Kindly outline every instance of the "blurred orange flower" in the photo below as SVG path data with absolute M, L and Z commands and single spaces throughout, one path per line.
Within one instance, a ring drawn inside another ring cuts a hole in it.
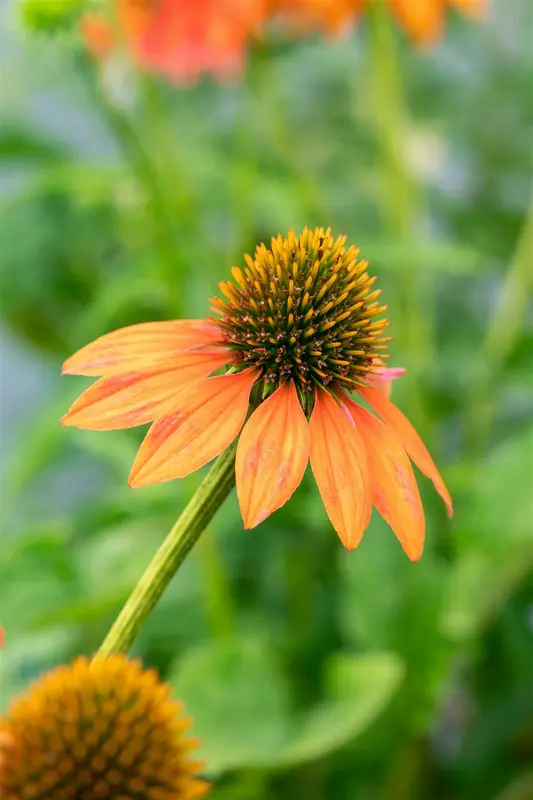
M 377 2 L 388 3 L 399 22 L 418 44 L 432 44 L 441 34 L 443 29 L 446 5 L 453 6 L 470 15 L 480 15 L 486 5 L 486 0 L 271 0 L 273 10 L 288 15 L 291 22 L 302 23 L 304 27 L 313 26 L 322 27 L 329 31 L 335 31 L 354 23 L 361 12 L 371 4 Z
M 93 58 L 97 60 L 103 60 L 110 56 L 115 48 L 115 38 L 110 24 L 102 17 L 97 14 L 89 13 L 82 17 L 80 25 L 82 36 L 89 51 Z
M 242 68 L 247 43 L 262 22 L 266 8 L 264 0 L 158 0 L 114 0 L 118 36 L 124 40 L 139 68 L 159 73 L 171 81 L 184 84 L 194 83 L 203 73 L 209 73 L 221 79 L 233 78 Z M 110 24 L 102 19 L 99 27 L 92 15 L 82 21 L 82 31 L 91 54 L 100 57 L 107 55 L 105 46 L 110 36 L 115 39 Z
M 398 20 L 415 41 L 420 44 L 430 44 L 434 42 L 442 35 L 445 19 L 446 5 L 453 6 L 465 13 L 472 15 L 480 15 L 486 5 L 486 0 L 388 0 Z
M 288 21 L 291 26 L 305 30 L 314 27 L 319 27 L 332 32 L 345 28 L 354 23 L 359 12 L 366 0 L 270 0 L 272 12 L 277 13 Z
M 345 236 L 334 240 L 329 229 L 306 230 L 297 238 L 292 230 L 286 238 L 273 238 L 269 249 L 262 243 L 243 271 L 233 267 L 233 280 L 220 284 L 224 298 L 211 299 L 218 318 L 146 323 L 112 332 L 81 349 L 64 363 L 63 373 L 102 377 L 75 401 L 62 424 L 97 430 L 126 428 L 154 421 L 132 466 L 129 483 L 136 487 L 184 477 L 215 458 L 239 436 L 235 465 L 237 493 L 245 527 L 254 528 L 289 499 L 300 483 L 309 461 L 329 517 L 347 550 L 356 547 L 366 529 L 373 504 L 395 532 L 408 557 L 416 561 L 422 553 L 425 530 L 424 512 L 409 457 L 433 482 L 451 514 L 451 498 L 433 460 L 410 422 L 388 398 L 390 382 L 405 371 L 384 368 L 387 320 L 377 318 L 385 309 L 377 300 L 380 294 L 354 246 L 345 249 Z M 375 414 L 359 405 L 365 401 Z M 226 374 L 211 375 L 222 368 Z

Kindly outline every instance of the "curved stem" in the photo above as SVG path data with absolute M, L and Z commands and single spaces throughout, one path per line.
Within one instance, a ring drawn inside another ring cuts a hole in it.
M 401 66 L 390 11 L 384 2 L 370 3 L 369 12 L 369 24 L 370 40 L 369 45 L 370 69 L 369 82 L 373 94 L 371 105 L 382 162 L 382 200 L 385 225 L 392 240 L 404 245 L 411 243 L 418 216 L 417 188 L 410 171 L 407 156 L 407 135 L 408 115 L 403 91 Z M 402 327 L 405 332 L 403 345 L 412 360 L 410 366 L 415 371 L 406 387 L 410 414 L 423 428 L 425 417 L 417 377 L 424 373 L 431 359 L 431 311 L 428 307 L 428 293 L 424 278 L 407 258 L 396 289 L 402 304 L 405 322 Z
M 509 354 L 521 329 L 524 316 L 531 298 L 533 287 L 533 270 L 531 256 L 533 249 L 533 196 L 526 220 L 517 244 L 503 287 L 501 295 L 501 301 L 492 318 L 483 347 L 483 354 L 486 360 L 492 367 L 499 366 Z
M 98 651 L 97 656 L 106 656 L 114 652 L 122 652 L 128 650 L 146 619 L 155 606 L 181 564 L 233 487 L 235 480 L 235 457 L 237 440 L 225 452 L 220 455 L 183 512 L 171 530 L 130 596 Z
M 147 192 L 147 206 L 151 219 L 160 275 L 168 293 L 174 313 L 179 313 L 180 309 L 179 277 L 182 266 L 178 251 L 173 220 L 168 208 L 160 177 L 133 126 L 128 117 L 110 101 L 101 94 L 101 109 L 135 175 Z
M 401 72 L 394 31 L 390 17 L 390 11 L 384 3 L 371 3 L 369 9 L 370 55 L 370 84 L 373 91 L 372 104 L 375 126 L 382 157 L 384 172 L 383 200 L 386 222 L 391 233 L 395 236 L 405 240 L 411 237 L 416 214 L 415 189 L 408 167 L 406 157 L 406 119 L 407 115 L 401 81 Z
M 494 393 L 492 388 L 497 380 L 503 363 L 512 350 L 519 334 L 527 308 L 533 294 L 533 270 L 531 266 L 531 254 L 533 250 L 533 196 L 530 207 L 501 291 L 501 300 L 490 322 L 481 351 L 480 368 L 469 394 L 467 408 L 469 422 L 470 448 L 471 455 L 475 456 L 482 450 L 490 433 L 495 414 Z
M 163 179 L 132 119 L 114 100 L 110 95 L 98 66 L 87 57 L 80 59 L 80 67 L 87 77 L 87 85 L 94 101 L 108 125 L 131 171 L 146 194 L 146 206 L 149 213 L 160 278 L 166 289 L 172 310 L 176 315 L 180 315 L 181 295 L 179 289 L 179 276 L 183 269 L 183 259 L 180 251 L 174 223 L 172 209 L 163 185 Z M 157 148 L 157 143 L 153 143 L 151 138 L 147 137 L 153 148 Z

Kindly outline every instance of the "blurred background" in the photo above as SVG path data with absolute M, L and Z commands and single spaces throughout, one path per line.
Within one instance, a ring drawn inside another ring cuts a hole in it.
M 156 608 L 133 650 L 170 681 L 195 721 L 217 800 L 415 800 L 531 800 L 533 793 L 533 229 L 533 3 L 529 0 L 494 0 L 479 21 L 448 11 L 442 38 L 432 48 L 415 46 L 381 2 L 341 35 L 274 24 L 249 46 L 243 75 L 228 83 L 205 77 L 185 87 L 132 69 L 124 53 L 96 62 L 87 53 L 76 24 L 41 33 L 24 25 L 15 0 L 0 3 L 0 266 L 2 385 L 2 538 L 0 546 L 0 619 L 7 636 L 1 656 L 1 708 L 43 670 L 96 649 L 148 562 L 203 477 L 200 472 L 183 481 L 131 491 L 125 481 L 143 430 L 96 433 L 62 428 L 58 420 L 88 381 L 59 375 L 62 359 L 107 330 L 142 320 L 204 316 L 220 279 L 262 240 L 293 227 L 328 225 L 359 246 L 379 278 L 394 338 L 391 364 L 408 368 L 407 377 L 394 385 L 394 401 L 409 415 L 433 454 L 456 502 L 451 522 L 427 480 L 419 478 L 428 521 L 427 547 L 419 564 L 409 563 L 391 531 L 376 514 L 358 549 L 347 554 L 331 528 L 310 474 L 290 502 L 257 529 L 244 532 L 234 496 L 228 500 Z

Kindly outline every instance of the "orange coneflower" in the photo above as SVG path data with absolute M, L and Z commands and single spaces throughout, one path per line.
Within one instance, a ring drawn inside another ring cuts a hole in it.
M 140 68 L 158 73 L 170 80 L 179 83 L 193 83 L 204 73 L 209 73 L 223 79 L 234 76 L 241 70 L 248 41 L 262 20 L 265 8 L 265 0 L 193 0 L 114 0 L 117 29 L 131 51 L 133 58 Z M 108 37 L 92 15 L 82 22 L 82 31 L 91 52 L 100 58 L 103 50 L 101 43 L 107 44 Z M 109 23 L 102 24 L 110 30 Z
M 80 657 L 72 665 L 60 667 L 43 676 L 22 696 L 14 700 L 4 719 L 0 718 L 0 795 L 3 800 L 74 800 L 117 800 L 121 798 L 137 798 L 141 800 L 195 800 L 206 795 L 209 786 L 194 776 L 203 763 L 190 759 L 190 753 L 198 744 L 185 735 L 190 722 L 181 716 L 183 706 L 170 698 L 170 687 L 159 682 L 154 670 L 143 670 L 138 661 L 128 661 L 122 654 L 92 661 Z
M 154 421 L 134 461 L 129 481 L 133 487 L 184 477 L 219 455 L 242 431 L 236 454 L 236 486 L 245 528 L 255 527 L 290 498 L 302 479 L 309 460 L 328 515 L 347 550 L 357 546 L 369 522 L 372 503 L 393 528 L 408 556 L 415 561 L 421 555 L 424 537 L 424 515 L 409 456 L 432 481 L 451 512 L 451 498 L 430 455 L 409 421 L 387 398 L 388 382 L 403 372 L 383 368 L 386 320 L 377 319 L 386 308 L 378 304 L 379 292 L 354 246 L 345 249 L 345 236 L 334 240 L 329 229 L 306 230 L 297 238 L 292 230 L 286 238 L 272 238 L 270 250 L 262 243 L 243 269 L 233 267 L 233 281 L 220 284 L 224 299 L 216 297 L 211 301 L 218 318 L 146 323 L 112 332 L 81 349 L 64 363 L 64 373 L 102 377 L 71 406 L 62 423 L 88 429 L 119 429 Z M 359 404 L 364 400 L 375 414 Z M 224 374 L 211 375 L 224 367 Z
M 288 14 L 291 19 L 300 19 L 329 30 L 335 30 L 354 22 L 357 16 L 372 3 L 381 3 L 388 4 L 399 22 L 418 44 L 431 44 L 441 35 L 444 24 L 446 5 L 453 6 L 470 15 L 479 15 L 486 5 L 486 0 L 272 0 L 275 9 Z
M 486 0 L 388 0 L 398 20 L 414 40 L 420 44 L 430 44 L 437 40 L 442 33 L 444 25 L 446 6 L 454 6 L 465 13 L 472 15 L 479 15 L 486 4 Z
M 288 21 L 289 25 L 294 28 L 300 28 L 305 31 L 312 27 L 322 28 L 328 31 L 334 32 L 349 26 L 354 22 L 364 0 L 319 0 L 270 0 L 270 6 L 274 15 L 278 15 Z

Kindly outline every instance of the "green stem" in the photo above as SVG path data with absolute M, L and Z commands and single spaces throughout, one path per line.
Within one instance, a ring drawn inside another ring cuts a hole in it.
M 508 270 L 501 294 L 501 301 L 492 318 L 482 347 L 480 363 L 481 371 L 474 379 L 474 384 L 469 394 L 468 410 L 470 438 L 470 451 L 472 456 L 477 456 L 484 446 L 491 430 L 495 415 L 494 392 L 491 387 L 497 382 L 502 365 L 512 350 L 520 333 L 524 315 L 533 294 L 533 270 L 531 264 L 531 254 L 533 250 L 533 197 L 527 217 Z
M 181 260 L 178 254 L 173 221 L 167 209 L 166 201 L 160 185 L 160 179 L 142 143 L 129 119 L 110 102 L 104 101 L 103 110 L 106 118 L 141 185 L 146 189 L 148 197 L 147 207 L 150 214 L 161 279 L 167 290 L 174 312 L 179 314 L 180 308 L 179 277 L 181 269 Z
M 88 77 L 87 83 L 95 102 L 105 119 L 134 175 L 147 194 L 147 205 L 153 229 L 154 244 L 157 256 L 160 278 L 166 288 L 173 312 L 179 316 L 181 300 L 179 289 L 179 275 L 183 265 L 181 259 L 171 210 L 162 187 L 161 177 L 128 115 L 118 106 L 108 94 L 103 83 L 101 75 L 90 60 L 86 58 L 81 62 L 82 68 Z
M 370 55 L 370 84 L 373 90 L 372 107 L 374 114 L 376 131 L 381 149 L 384 169 L 383 201 L 386 221 L 390 232 L 404 240 L 410 240 L 416 214 L 414 185 L 407 167 L 406 152 L 406 115 L 405 103 L 401 82 L 401 71 L 397 49 L 395 32 L 391 23 L 390 12 L 385 3 L 378 2 L 369 4 Z
M 146 619 L 155 606 L 178 569 L 202 533 L 233 487 L 235 480 L 235 466 L 236 440 L 225 452 L 220 455 L 183 512 L 171 530 L 124 606 L 98 652 L 98 656 L 106 656 L 114 652 L 122 652 L 128 650 Z
M 511 351 L 521 330 L 523 319 L 533 291 L 533 267 L 532 263 L 533 243 L 533 198 L 506 277 L 501 296 L 501 301 L 491 321 L 484 344 L 483 353 L 486 362 L 494 368 L 500 365 Z
M 382 201 L 385 226 L 391 239 L 406 249 L 412 239 L 418 216 L 418 201 L 416 187 L 408 167 L 407 150 L 407 112 L 401 80 L 402 71 L 397 46 L 396 35 L 387 4 L 376 1 L 369 6 L 370 58 L 369 82 L 372 92 L 371 107 L 382 160 Z M 424 373 L 431 359 L 431 321 L 426 299 L 428 295 L 423 276 L 412 265 L 412 261 L 406 260 L 396 290 L 403 310 L 405 322 L 400 329 L 400 335 L 404 330 L 404 341 L 400 343 L 410 359 L 410 367 L 415 370 L 407 386 L 410 415 L 417 419 L 419 425 L 425 423 L 417 377 Z

